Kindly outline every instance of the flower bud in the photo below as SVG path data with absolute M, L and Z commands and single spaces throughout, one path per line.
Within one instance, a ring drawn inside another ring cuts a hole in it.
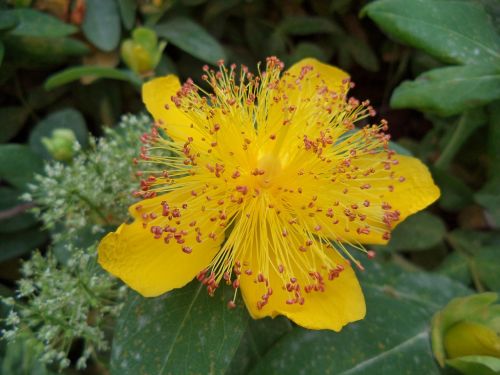
M 138 27 L 132 33 L 132 39 L 128 39 L 122 42 L 121 49 L 121 56 L 128 67 L 136 73 L 142 75 L 146 75 L 154 69 L 160 61 L 163 50 L 166 46 L 165 42 L 158 43 L 158 40 L 155 32 L 150 29 L 142 27 Z
M 487 356 L 500 357 L 500 339 L 494 330 L 482 324 L 480 324 L 473 322 L 463 321 L 454 325 L 445 332 L 444 339 L 444 345 L 448 358 L 454 358 L 471 355 L 482 355 Z
M 74 145 L 77 141 L 76 137 L 74 133 L 71 129 L 60 128 L 53 130 L 51 138 L 42 137 L 41 142 L 46 148 L 54 159 L 61 161 L 69 161 L 73 158 L 74 152 Z
M 481 293 L 473 295 L 454 299 L 443 309 L 434 316 L 432 324 L 432 346 L 434 354 L 439 364 L 443 367 L 447 365 L 458 370 L 465 375 L 486 374 L 500 364 L 500 324 L 500 306 L 496 302 L 499 296 L 495 293 Z

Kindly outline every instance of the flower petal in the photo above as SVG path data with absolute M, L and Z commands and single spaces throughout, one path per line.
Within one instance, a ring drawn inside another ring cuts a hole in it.
M 347 324 L 364 318 L 366 311 L 365 300 L 357 278 L 351 267 L 334 249 L 326 249 L 332 261 L 343 265 L 344 269 L 337 278 L 331 281 L 326 281 L 324 292 L 313 291 L 305 295 L 305 303 L 301 305 L 297 303 L 291 304 L 285 303 L 291 296 L 282 286 L 283 282 L 277 269 L 271 268 L 268 277 L 269 285 L 274 289 L 266 305 L 259 309 L 257 304 L 267 290 L 263 283 L 256 283 L 253 277 L 242 274 L 240 285 L 243 298 L 251 316 L 255 319 L 271 316 L 284 315 L 300 326 L 311 329 L 330 329 L 338 332 Z M 298 276 L 296 283 L 302 286 L 312 282 L 303 276 Z M 290 270 L 292 274 L 299 275 L 303 274 L 298 268 Z M 253 264 L 258 264 L 257 258 L 253 258 Z M 316 261 L 320 261 L 319 256 Z
M 342 171 L 336 174 L 335 179 L 322 182 L 315 178 L 304 175 L 297 179 L 297 186 L 292 186 L 296 190 L 300 187 L 302 193 L 294 196 L 290 194 L 287 198 L 298 219 L 298 223 L 313 233 L 313 228 L 322 228 L 317 234 L 337 241 L 354 245 L 361 244 L 384 244 L 389 240 L 391 231 L 408 216 L 423 209 L 435 201 L 440 195 L 439 188 L 435 185 L 427 167 L 416 158 L 400 155 L 394 155 L 388 160 L 386 152 L 376 154 L 367 154 L 351 159 L 349 168 L 341 167 Z
M 143 101 L 154 119 L 160 123 L 164 127 L 168 134 L 174 141 L 185 142 L 188 137 L 198 135 L 191 125 L 193 121 L 180 109 L 179 109 L 171 99 L 181 88 L 180 82 L 177 76 L 173 75 L 168 75 L 164 77 L 156 78 L 144 84 L 142 88 L 142 93 Z
M 185 242 L 181 245 L 173 238 L 167 244 L 162 237 L 154 238 L 153 226 L 164 227 L 168 219 L 161 215 L 161 202 L 167 199 L 173 208 L 177 199 L 180 205 L 183 201 L 181 196 L 176 192 L 145 200 L 131 207 L 130 211 L 135 213 L 136 219 L 132 224 L 122 224 L 116 231 L 109 234 L 99 243 L 98 254 L 98 261 L 104 269 L 123 280 L 130 287 L 146 297 L 158 296 L 172 289 L 182 287 L 190 281 L 201 271 L 206 268 L 219 249 L 223 236 L 219 235 L 216 240 L 205 237 L 200 244 L 195 238 L 197 234 L 194 227 L 188 224 L 197 219 L 198 211 L 184 212 L 181 218 L 175 220 L 181 224 L 176 225 L 177 233 L 184 230 L 189 233 L 182 237 Z M 202 221 L 198 220 L 197 226 L 203 234 L 207 234 L 213 229 L 208 220 Z M 139 211 L 150 219 L 142 220 Z M 189 253 L 183 251 L 183 247 L 188 247 Z M 151 220 L 151 213 L 158 218 Z
M 331 90 L 335 90 L 340 91 L 345 88 L 345 80 L 350 78 L 349 74 L 338 68 L 321 62 L 313 58 L 305 58 L 291 66 L 284 74 L 283 79 L 289 82 L 295 81 L 300 75 L 304 67 L 311 67 L 312 71 L 305 76 L 305 83 L 300 94 L 303 97 L 310 97 L 315 96 L 318 88 L 326 85 Z

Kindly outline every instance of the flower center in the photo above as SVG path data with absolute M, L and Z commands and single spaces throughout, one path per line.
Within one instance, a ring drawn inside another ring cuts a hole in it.
M 265 188 L 270 188 L 277 179 L 280 174 L 282 170 L 282 164 L 280 159 L 278 156 L 271 154 L 264 154 L 258 159 L 257 166 L 256 175 L 257 181 L 260 187 Z

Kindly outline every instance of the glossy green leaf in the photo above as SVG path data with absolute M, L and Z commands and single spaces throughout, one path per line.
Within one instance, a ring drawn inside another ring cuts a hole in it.
M 476 265 L 476 269 L 479 276 L 482 282 L 491 290 L 496 292 L 500 292 L 500 274 L 499 270 L 500 260 L 500 248 L 497 244 L 497 246 L 486 246 L 481 248 L 477 254 L 474 259 Z
M 0 179 L 6 181 L 12 185 L 21 189 L 25 189 L 27 184 L 33 181 L 33 177 L 35 173 L 40 173 L 43 167 L 43 163 L 39 156 L 32 151 L 28 146 L 17 144 L 8 144 L 4 145 L 0 145 Z
M 206 373 L 223 374 L 229 365 L 247 325 L 247 311 L 241 302 L 235 310 L 227 309 L 227 301 L 232 298 L 232 288 L 221 288 L 212 298 L 208 296 L 204 286 L 196 281 L 180 289 L 176 289 L 161 297 L 148 299 L 131 292 L 117 323 L 116 334 L 113 344 L 111 363 L 111 372 L 115 375 L 153 374 L 157 375 L 174 374 L 202 374 Z
M 391 239 L 387 245 L 391 250 L 400 251 L 404 250 L 409 251 L 426 250 L 440 243 L 443 239 L 446 232 L 446 228 L 444 223 L 439 217 L 427 212 L 423 211 L 410 216 L 397 226 L 391 235 Z
M 500 40 L 487 14 L 481 5 L 475 2 L 469 1 L 420 0 L 378 0 L 370 3 L 363 9 L 363 13 L 369 16 L 385 32 L 402 42 L 416 48 L 421 49 L 445 62 L 465 64 L 478 64 L 490 62 L 497 65 L 500 60 Z
M 15 64 L 16 66 L 28 69 L 40 68 L 40 66 L 58 64 L 63 62 L 72 56 L 80 56 L 88 53 L 89 49 L 85 44 L 77 40 L 70 38 L 50 38 L 30 36 L 13 36 L 9 35 L 5 37 L 4 41 L 8 55 L 8 60 Z
M 391 98 L 391 107 L 396 108 L 410 108 L 433 112 L 443 116 L 458 114 L 470 108 L 478 107 L 500 98 L 500 70 L 493 65 L 471 65 L 467 66 L 447 67 L 432 70 L 421 75 L 414 81 L 406 81 L 396 88 Z
M 18 106 L 13 106 L 9 107 L 4 107 L 0 108 L 0 143 L 4 143 L 14 137 L 22 128 L 27 118 L 29 112 L 28 112 L 27 108 Z
M 98 48 L 104 51 L 110 51 L 116 48 L 119 44 L 121 33 L 120 14 L 116 0 L 108 0 L 104 1 L 100 0 L 86 0 L 86 6 L 85 17 L 82 26 L 83 32 L 87 39 Z
M 57 38 L 70 35 L 76 32 L 77 28 L 73 25 L 67 24 L 55 17 L 45 13 L 29 8 L 18 8 L 5 11 L 2 12 L 3 17 L 10 17 L 14 20 L 17 20 L 17 24 L 13 29 L 9 30 L 9 35 L 14 36 L 21 36 L 25 37 L 29 36 L 34 37 Z
M 88 144 L 88 130 L 84 119 L 80 112 L 70 108 L 68 108 L 50 114 L 36 125 L 30 133 L 29 142 L 31 149 L 45 158 L 50 159 L 51 155 L 42 143 L 42 138 L 45 137 L 50 138 L 54 129 L 68 129 L 72 130 L 78 141 L 81 146 L 84 147 Z
M 465 356 L 445 361 L 449 366 L 453 367 L 458 370 L 465 375 L 498 375 L 500 372 L 500 358 L 498 358 L 487 356 Z
M 140 86 L 142 82 L 139 77 L 132 72 L 127 70 L 122 70 L 108 67 L 92 66 L 78 66 L 76 67 L 72 67 L 50 76 L 45 82 L 44 87 L 49 90 L 74 81 L 84 77 L 92 76 L 100 79 L 105 78 L 127 81 L 135 85 Z
M 297 328 L 277 342 L 265 355 L 251 374 L 285 374 L 290 373 L 352 375 L 380 374 L 389 375 L 414 374 L 439 375 L 440 371 L 432 355 L 429 338 L 429 322 L 433 313 L 439 309 L 453 296 L 468 294 L 468 290 L 461 285 L 444 277 L 423 273 L 409 273 L 371 262 L 360 278 L 367 302 L 367 315 L 364 320 L 348 325 L 339 333 L 327 331 L 313 331 Z
M 330 19 L 322 17 L 306 16 L 288 16 L 276 27 L 283 33 L 293 35 L 309 35 L 313 34 L 336 33 L 341 33 L 343 30 Z
M 31 213 L 27 211 L 31 205 L 28 203 L 22 201 L 18 198 L 23 193 L 17 190 L 5 187 L 0 187 L 0 233 L 7 233 L 22 230 L 31 227 L 36 223 L 36 219 Z
M 136 0 L 117 0 L 119 7 L 123 25 L 128 30 L 132 29 L 135 23 L 137 6 L 138 4 Z
M 218 60 L 227 58 L 223 48 L 216 39 L 207 32 L 202 26 L 187 18 L 178 17 L 156 25 L 155 30 L 159 36 L 164 38 L 170 43 L 191 55 L 211 64 L 216 64 Z
M 250 319 L 247 329 L 243 336 L 237 351 L 234 356 L 226 375 L 235 375 L 248 373 L 255 365 L 262 356 L 282 337 L 292 331 L 293 327 L 292 323 L 286 318 L 281 315 L 273 319 L 267 318 L 256 320 Z
M 29 253 L 45 243 L 48 239 L 47 233 L 37 227 L 36 227 L 25 230 L 8 233 L 0 233 L 0 262 L 1 262 Z

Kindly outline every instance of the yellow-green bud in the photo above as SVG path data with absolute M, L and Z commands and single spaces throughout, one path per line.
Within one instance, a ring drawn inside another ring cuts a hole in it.
M 445 332 L 444 339 L 444 345 L 448 358 L 454 358 L 471 355 L 483 355 L 487 356 L 500 357 L 500 338 L 494 330 L 482 324 L 473 322 L 463 321 L 454 325 Z
M 54 159 L 61 161 L 69 161 L 73 158 L 74 152 L 74 145 L 77 140 L 74 132 L 70 129 L 59 128 L 59 129 L 54 129 L 50 138 L 42 137 L 41 142 L 47 149 Z
M 151 72 L 156 67 L 160 60 L 163 50 L 167 46 L 165 42 L 158 43 L 157 37 L 154 31 L 150 29 L 142 27 L 138 27 L 132 33 L 132 39 L 123 40 L 121 47 L 121 55 L 123 60 L 129 68 L 135 72 L 135 73 L 143 75 Z

